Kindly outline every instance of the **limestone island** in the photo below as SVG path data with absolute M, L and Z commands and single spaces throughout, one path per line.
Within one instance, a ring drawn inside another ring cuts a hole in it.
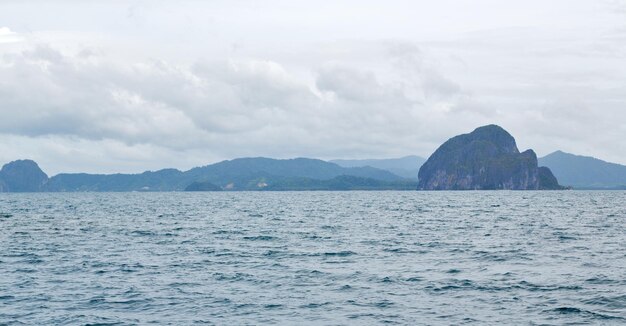
M 455 136 L 444 143 L 430 156 L 424 165 L 420 168 L 418 176 L 418 190 L 557 190 L 564 189 L 558 182 L 548 167 L 539 167 L 537 157 L 534 151 L 530 149 L 520 153 L 517 147 L 515 139 L 504 129 L 496 125 L 488 125 L 475 129 L 472 133 Z

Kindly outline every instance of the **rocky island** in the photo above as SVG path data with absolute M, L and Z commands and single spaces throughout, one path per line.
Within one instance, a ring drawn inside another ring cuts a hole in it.
M 563 189 L 549 169 L 545 167 L 539 167 L 537 157 L 534 151 L 530 149 L 520 153 L 518 149 L 514 138 L 504 129 L 496 125 L 487 125 L 476 129 L 472 132 L 451 138 L 439 147 L 419 170 L 418 179 L 418 190 L 495 190 L 499 189 L 516 190 L 552 190 Z
M 48 180 L 48 176 L 40 169 L 36 162 L 29 160 L 18 160 L 4 165 L 0 171 L 0 192 L 36 192 L 41 191 Z

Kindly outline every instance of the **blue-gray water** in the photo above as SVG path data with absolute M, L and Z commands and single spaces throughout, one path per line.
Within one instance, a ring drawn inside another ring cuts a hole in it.
M 498 192 L 365 192 L 115 193 L 0 194 L 0 324 L 208 324 L 229 325 L 252 324 L 481 324 L 626 324 L 626 192 Z

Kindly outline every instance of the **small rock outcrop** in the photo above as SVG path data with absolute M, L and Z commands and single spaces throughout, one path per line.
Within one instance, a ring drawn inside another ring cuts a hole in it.
M 35 192 L 42 191 L 44 184 L 48 181 L 48 177 L 39 167 L 36 162 L 29 160 L 17 160 L 4 165 L 0 171 L 0 192 Z
M 418 179 L 418 189 L 423 190 L 493 190 L 500 189 L 519 190 L 562 189 L 558 182 L 549 169 L 544 167 L 538 167 L 536 154 L 531 149 L 520 153 L 518 149 L 514 138 L 502 128 L 496 125 L 487 125 L 476 129 L 472 132 L 451 138 L 439 147 L 419 170 Z

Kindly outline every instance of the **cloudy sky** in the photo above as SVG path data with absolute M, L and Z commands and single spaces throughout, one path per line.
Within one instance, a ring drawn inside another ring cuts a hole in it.
M 520 149 L 533 148 L 541 156 L 558 149 L 626 164 L 626 0 L 554 0 L 504 1 L 500 0 L 386 1 L 220 1 L 28 1 L 0 1 L 0 164 L 20 158 L 33 158 L 51 175 L 61 172 L 137 172 L 168 167 L 183 169 L 243 156 L 342 158 L 385 158 L 414 154 L 427 157 L 446 139 L 488 123 L 500 124 L 516 137 Z

